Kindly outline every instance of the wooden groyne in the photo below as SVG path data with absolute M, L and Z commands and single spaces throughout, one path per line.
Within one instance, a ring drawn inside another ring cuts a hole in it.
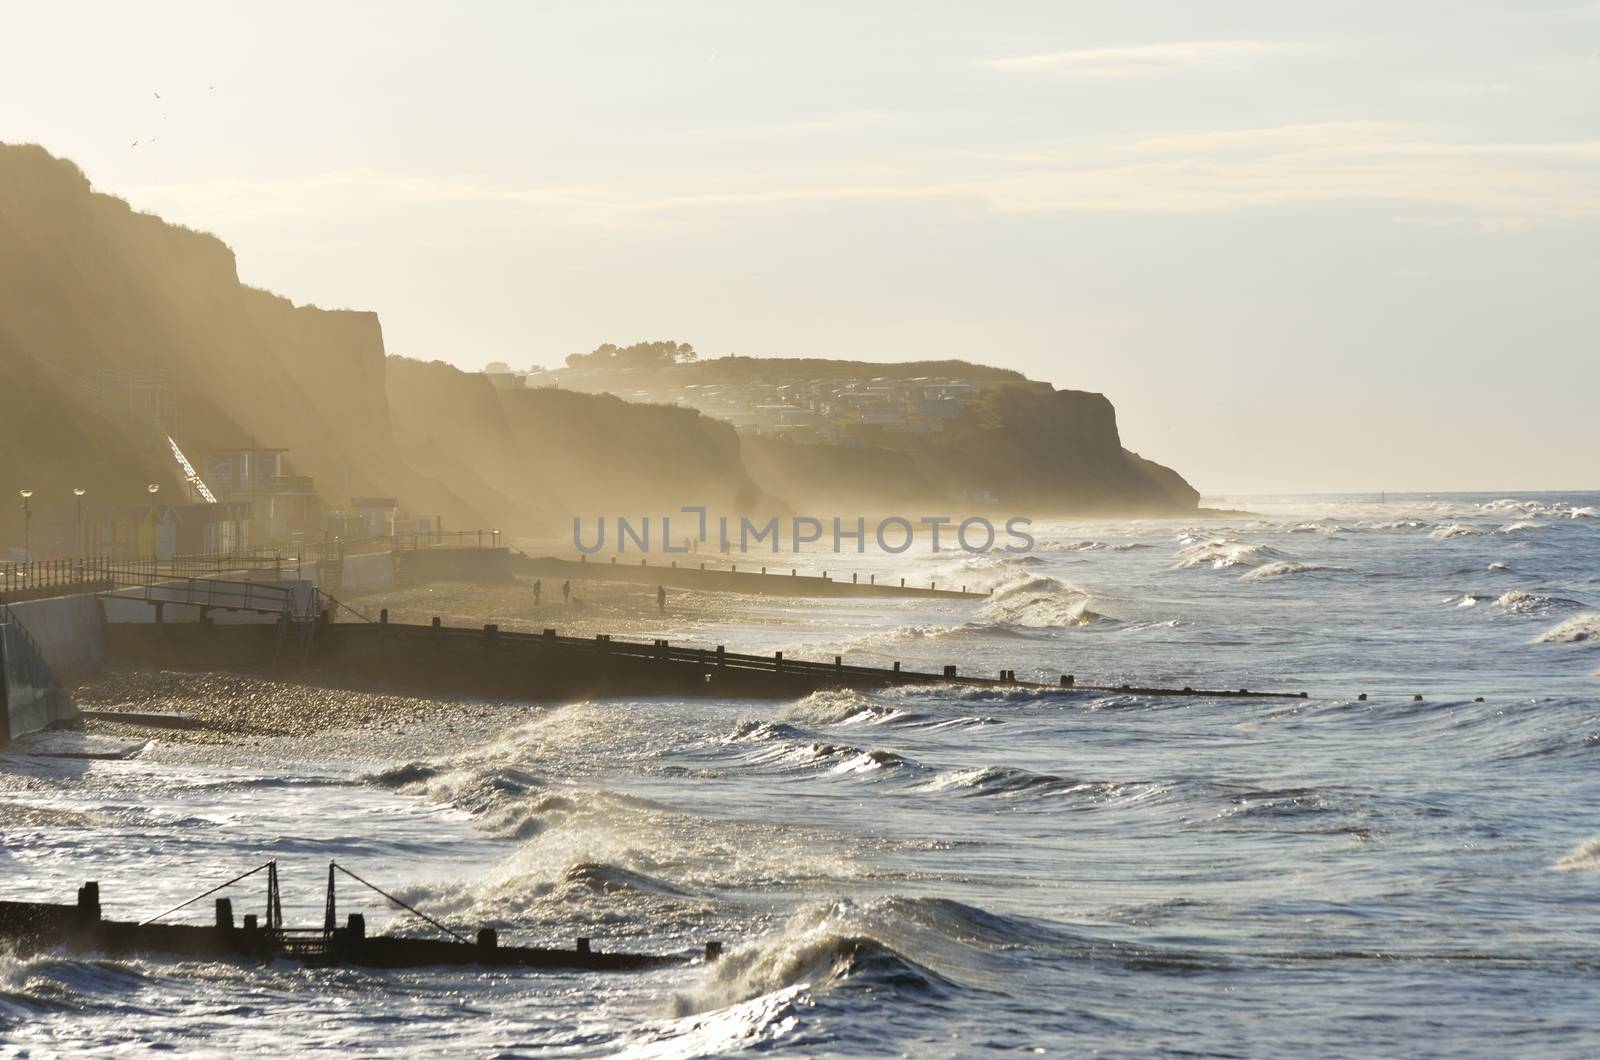
M 279 653 L 277 631 L 271 626 L 186 624 L 108 624 L 107 640 L 111 661 L 124 665 L 200 670 L 279 667 L 292 669 L 301 678 L 337 687 L 455 696 L 477 696 L 536 701 L 562 701 L 613 696 L 795 699 L 823 689 L 870 689 L 919 685 L 1030 688 L 1153 695 L 1243 698 L 1305 698 L 1305 694 L 1219 689 L 1081 684 L 1069 673 L 1049 682 L 1017 680 L 1013 670 L 986 676 L 961 674 L 953 664 L 935 672 L 845 664 L 841 655 L 825 661 L 732 652 L 723 647 L 687 647 L 659 640 L 649 642 L 559 635 L 553 628 L 539 633 L 446 627 L 437 619 L 430 625 L 319 622 L 303 653 Z
M 722 569 L 706 561 L 630 562 L 619 560 L 573 560 L 554 557 L 531 557 L 513 555 L 513 570 L 520 577 L 546 579 L 545 592 L 553 591 L 562 580 L 582 580 L 642 583 L 672 588 L 760 595 L 840 598 L 849 597 L 954 599 L 986 599 L 988 594 L 967 591 L 965 586 L 939 588 L 937 582 L 914 584 L 903 578 L 877 580 L 875 575 L 853 576 L 851 581 L 836 580 L 824 572 L 820 575 L 800 574 L 797 567 L 753 564 Z
M 592 947 L 588 938 L 578 938 L 573 948 L 500 946 L 496 930 L 482 927 L 471 940 L 335 863 L 330 863 L 323 924 L 319 927 L 286 927 L 283 922 L 276 863 L 271 861 L 166 912 L 171 913 L 263 871 L 270 873 L 263 915 L 249 913 L 236 923 L 231 897 L 216 898 L 213 924 L 157 923 L 164 913 L 145 921 L 116 921 L 103 917 L 98 882 L 80 886 L 75 904 L 0 901 L 0 944 L 23 954 L 59 948 L 71 953 L 137 956 L 160 955 L 211 960 L 235 959 L 256 962 L 286 959 L 317 967 L 348 965 L 387 969 L 458 965 L 514 966 L 533 969 L 602 972 L 638 971 L 689 962 L 690 956 L 680 953 L 602 952 Z M 364 914 L 351 913 L 341 925 L 337 921 L 334 875 L 336 870 L 449 936 L 443 939 L 367 935 Z M 716 960 L 722 945 L 713 941 L 705 946 L 704 959 Z

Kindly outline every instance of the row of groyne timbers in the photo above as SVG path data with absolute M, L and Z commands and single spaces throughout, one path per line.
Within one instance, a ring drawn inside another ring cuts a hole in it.
M 1071 673 L 1050 680 L 1019 680 L 1013 669 L 987 676 L 963 674 L 952 664 L 929 671 L 847 664 L 839 654 L 831 662 L 732 652 L 724 646 L 688 647 L 657 638 L 649 642 L 561 635 L 553 628 L 536 633 L 501 630 L 494 624 L 471 628 L 391 623 L 385 610 L 374 621 L 294 576 L 341 566 L 342 548 L 314 561 L 267 552 L 179 558 L 175 561 L 77 561 L 9 571 L 10 598 L 91 594 L 98 597 L 105 660 L 115 665 L 192 670 L 260 669 L 296 673 L 297 679 L 346 688 L 552 701 L 612 695 L 789 699 L 827 688 L 867 689 L 922 684 L 1048 688 L 1154 695 L 1305 698 L 1305 693 L 1079 682 Z M 397 569 L 403 567 L 420 579 L 503 581 L 516 577 L 644 581 L 666 586 L 784 595 L 929 595 L 978 598 L 978 593 L 808 576 L 737 570 L 637 566 L 521 555 L 493 545 L 462 544 L 459 534 L 451 544 L 417 543 L 391 553 Z M 235 612 L 234 621 L 214 621 L 219 612 Z M 335 612 L 358 621 L 332 621 Z
M 472 939 L 335 862 L 330 862 L 322 925 L 295 927 L 285 925 L 278 883 L 278 864 L 264 863 L 156 915 L 139 921 L 109 919 L 103 914 L 99 882 L 91 881 L 80 887 L 74 904 L 0 900 L 0 946 L 21 954 L 52 950 L 120 956 L 162 955 L 202 959 L 291 960 L 317 967 L 349 965 L 389 969 L 455 965 L 485 965 L 593 972 L 628 972 L 686 963 L 696 956 L 682 952 L 603 951 L 592 946 L 588 937 L 579 937 L 572 948 L 502 945 L 495 928 L 481 927 Z M 425 938 L 396 935 L 368 935 L 364 913 L 349 913 L 340 924 L 335 886 L 336 872 L 377 894 L 387 905 L 417 917 L 443 937 Z M 166 917 L 260 873 L 268 880 L 264 912 L 246 914 L 236 922 L 232 897 L 215 897 L 213 924 L 161 922 Z M 706 942 L 702 959 L 715 961 L 722 952 L 721 942 Z

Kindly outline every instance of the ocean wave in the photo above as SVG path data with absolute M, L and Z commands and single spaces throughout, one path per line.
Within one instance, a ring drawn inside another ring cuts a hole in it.
M 1576 518 L 1595 517 L 1597 509 L 1593 506 L 1574 506 L 1565 502 L 1547 502 L 1530 499 L 1511 499 L 1507 498 L 1479 505 L 1481 511 L 1494 514 L 1514 514 L 1532 516 L 1551 516 L 1565 518 Z
M 882 724 L 907 717 L 908 711 L 879 702 L 859 691 L 844 689 L 829 689 L 813 693 L 779 711 L 780 718 L 816 725 Z
M 1272 579 L 1294 574 L 1318 572 L 1350 572 L 1352 568 L 1335 565 L 1305 564 L 1293 561 L 1275 561 L 1252 569 L 1241 575 L 1241 580 L 1251 581 Z
M 728 950 L 717 962 L 706 966 L 703 979 L 694 990 L 675 996 L 672 1009 L 678 1018 L 747 1003 L 761 997 L 789 999 L 844 989 L 871 991 L 877 1004 L 896 997 L 909 1004 L 932 999 L 969 985 L 989 986 L 987 967 L 993 953 L 1055 941 L 1049 929 L 991 913 L 947 899 L 891 897 L 859 902 L 849 899 L 804 907 L 778 930 Z
M 819 770 L 838 775 L 852 774 L 879 777 L 893 773 L 919 772 L 927 768 L 911 759 L 887 750 L 862 748 L 848 744 L 814 741 L 806 743 L 786 741 L 763 747 L 749 755 L 748 760 L 759 765 L 802 770 Z
M 1256 791 L 1232 796 L 1230 806 L 1217 815 L 1219 819 L 1292 818 L 1340 812 L 1342 808 L 1320 790 L 1306 788 Z
M 96 997 L 132 994 L 148 986 L 149 980 L 136 964 L 107 960 L 77 960 L 46 954 L 21 957 L 10 951 L 0 950 L 0 1017 L 24 1018 L 41 1012 L 60 1011 L 80 1012 Z
M 1479 527 L 1458 523 L 1453 523 L 1435 527 L 1430 533 L 1430 537 L 1436 540 L 1447 540 L 1459 537 L 1483 535 L 1485 531 Z
M 1540 595 L 1519 590 L 1509 590 L 1495 600 L 1495 606 L 1507 612 L 1520 615 L 1540 616 L 1580 609 L 1583 605 L 1575 601 L 1565 598 Z
M 1137 542 L 1112 542 L 1087 539 L 1072 542 L 1054 541 L 1042 541 L 1036 544 L 1037 551 L 1070 553 L 1092 551 L 1103 551 L 1124 552 L 1148 548 L 1148 544 Z
M 1072 796 L 1104 801 L 1128 797 L 1143 797 L 1160 790 L 1158 785 L 1101 781 L 1088 781 L 1004 766 L 967 767 L 943 773 L 920 785 L 921 790 L 933 792 L 948 792 L 965 797 L 992 797 L 1014 799 L 1027 799 Z
M 106 824 L 116 820 L 118 815 L 84 812 L 35 804 L 0 802 L 0 821 L 3 821 L 8 831 L 35 828 L 88 828 Z
M 1360 528 L 1375 530 L 1415 530 L 1426 529 L 1431 525 L 1423 520 L 1413 519 L 1402 519 L 1398 520 L 1363 522 L 1357 524 Z
M 1548 525 L 1524 520 L 1511 523 L 1501 528 L 1496 532 L 1502 534 L 1512 534 L 1546 529 Z
M 1536 643 L 1573 643 L 1600 644 L 1600 612 L 1586 612 L 1569 618 L 1536 638 Z
M 1254 567 L 1275 560 L 1285 558 L 1281 552 L 1263 544 L 1249 543 L 1227 538 L 1218 538 L 1196 542 L 1181 548 L 1177 554 L 1176 569 L 1207 567 L 1219 570 L 1238 566 Z
M 1581 842 L 1551 865 L 1553 870 L 1563 872 L 1600 872 L 1600 835 Z
M 978 614 L 989 621 L 1009 625 L 1034 628 L 1045 628 L 1088 625 L 1107 620 L 1107 616 L 1091 611 L 1089 594 L 1049 576 L 1027 575 L 1005 580 L 996 586 L 992 594 L 978 610 Z
M 798 728 L 779 722 L 766 722 L 747 720 L 738 723 L 733 732 L 723 737 L 721 742 L 725 744 L 748 742 L 761 742 L 773 740 L 791 740 L 803 738 L 804 734 Z

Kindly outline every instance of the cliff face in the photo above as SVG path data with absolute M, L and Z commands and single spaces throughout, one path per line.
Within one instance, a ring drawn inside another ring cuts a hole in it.
M 1029 383 L 1016 373 L 955 362 L 893 366 L 732 358 L 684 367 L 707 380 L 750 380 L 786 372 L 807 376 L 960 372 L 981 380 L 994 399 L 954 440 L 922 443 L 910 450 L 805 446 L 741 437 L 728 425 L 687 409 L 562 390 L 497 390 L 484 378 L 449 366 L 388 357 L 375 314 L 304 306 L 239 283 L 233 252 L 219 240 L 133 211 L 123 200 L 93 192 L 82 172 L 38 147 L 0 145 L 0 497 L 34 487 L 39 522 L 70 520 L 72 485 L 90 488 L 97 504 L 140 503 L 151 480 L 183 495 L 162 435 L 170 431 L 187 451 L 252 445 L 287 448 L 295 473 L 312 476 L 330 506 L 341 507 L 350 495 L 394 495 L 414 514 L 443 516 L 447 525 L 565 534 L 573 517 L 660 515 L 691 504 L 730 514 L 877 510 L 986 492 L 1020 511 L 1172 511 L 1193 507 L 1198 497 L 1176 474 L 1121 449 L 1114 412 L 1104 397 Z M 108 404 L 100 373 L 164 369 L 176 404 L 159 416 Z
M 464 373 L 441 362 L 426 363 L 397 357 L 389 359 L 388 390 L 396 436 L 407 461 L 445 482 L 461 501 L 495 524 L 548 533 L 569 532 L 574 517 L 591 527 L 597 517 L 670 515 L 683 506 L 700 504 L 727 513 L 779 511 L 783 504 L 756 485 L 741 462 L 738 436 L 729 426 L 683 408 L 632 404 L 614 397 L 557 390 L 500 390 L 481 375 Z
M 1031 387 L 1003 387 L 996 392 L 996 426 L 980 429 L 958 440 L 933 444 L 916 452 L 919 466 L 960 491 L 985 491 L 1013 507 L 1050 514 L 1077 513 L 1159 514 L 1196 508 L 1200 496 L 1177 473 L 1122 449 L 1112 403 L 1099 393 Z
M 295 467 L 334 492 L 371 493 L 412 484 L 389 436 L 382 384 L 382 337 L 374 315 L 305 308 L 240 284 L 232 252 L 217 239 L 132 211 L 123 201 L 93 192 L 79 170 L 36 147 L 0 146 L 0 349 L 8 368 L 27 363 L 57 383 L 38 395 L 76 429 L 110 414 L 95 387 L 101 371 L 163 369 L 176 400 L 160 425 L 189 450 L 256 444 L 290 447 Z M 175 473 L 153 418 L 130 416 L 116 424 L 124 433 L 121 446 L 94 446 L 82 431 L 46 455 L 36 439 L 0 458 L 4 475 L 35 474 L 41 459 L 70 467 L 110 464 L 112 495 L 142 493 L 140 475 L 127 476 L 135 465 L 175 486 Z
M 94 192 L 78 168 L 34 146 L 0 145 L 0 486 L 8 497 L 24 486 L 38 489 L 36 526 L 65 518 L 72 484 L 90 489 L 97 504 L 142 503 L 145 482 L 161 482 L 166 496 L 183 495 L 163 434 L 170 431 L 192 456 L 209 447 L 285 447 L 296 473 L 312 476 L 329 505 L 342 506 L 351 495 L 395 495 L 414 514 L 442 516 L 448 525 L 553 532 L 569 527 L 572 515 L 642 513 L 641 505 L 718 504 L 731 511 L 778 507 L 746 474 L 732 429 L 686 410 L 630 405 L 607 395 L 499 393 L 482 377 L 447 366 L 387 357 L 375 314 L 304 306 L 240 283 L 233 252 L 219 240 L 134 211 L 120 199 Z M 176 405 L 157 419 L 147 411 L 118 412 L 99 389 L 102 370 L 122 371 L 164 369 Z
M 1176 472 L 1122 449 L 1113 407 L 1103 395 L 1078 391 L 1055 391 L 1037 384 L 999 387 L 984 423 L 967 422 L 955 438 L 930 440 L 902 450 L 802 444 L 757 437 L 744 438 L 745 461 L 756 476 L 798 506 L 813 510 L 844 506 L 868 512 L 903 511 L 927 498 L 942 498 L 952 505 L 984 496 L 1018 514 L 1167 514 L 1196 508 L 1200 496 Z

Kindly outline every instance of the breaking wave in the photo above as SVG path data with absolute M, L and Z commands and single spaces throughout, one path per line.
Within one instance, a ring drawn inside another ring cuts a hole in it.
M 1274 579 L 1288 575 L 1317 572 L 1350 572 L 1351 568 L 1333 565 L 1305 564 L 1293 561 L 1275 561 L 1252 569 L 1241 575 L 1241 580 L 1250 581 Z
M 45 954 L 21 958 L 10 951 L 0 950 L 0 1032 L 6 1019 L 21 1019 L 47 1012 L 81 1012 L 98 997 L 112 998 L 133 993 L 147 986 L 149 981 L 136 965 L 108 960 L 73 960 Z
M 1177 569 L 1208 567 L 1219 570 L 1234 567 L 1255 567 L 1284 557 L 1282 553 L 1266 545 L 1239 541 L 1227 537 L 1189 543 L 1177 553 Z
M 927 791 L 947 791 L 964 797 L 1037 798 L 1074 796 L 1103 801 L 1131 796 L 1142 796 L 1161 790 L 1157 785 L 1080 780 L 1005 766 L 985 766 L 959 769 L 944 773 L 919 786 Z
M 1600 612 L 1586 612 L 1569 618 L 1536 638 L 1538 643 L 1577 643 L 1600 644 Z
M 1051 552 L 1075 552 L 1098 551 L 1126 552 L 1151 547 L 1146 544 L 1138 542 L 1107 542 L 1096 540 L 1081 540 L 1073 542 L 1043 541 L 1036 545 L 1036 550 Z
M 1600 872 L 1600 835 L 1582 842 L 1552 864 L 1552 870 L 1563 872 Z
M 1575 601 L 1558 597 L 1544 596 L 1519 590 L 1511 590 L 1501 595 L 1495 602 L 1495 606 L 1509 613 L 1521 615 L 1545 615 L 1578 609 L 1584 606 Z
M 1089 594 L 1048 576 L 1025 575 L 1002 581 L 977 612 L 992 622 L 1024 627 L 1039 628 L 1088 625 L 1107 620 L 1107 616 L 1091 611 Z
M 1480 528 L 1465 524 L 1455 523 L 1435 527 L 1428 536 L 1436 540 L 1446 540 L 1466 536 L 1473 536 L 1482 535 L 1485 531 Z
M 706 969 L 696 989 L 676 996 L 672 1001 L 673 1016 L 680 1018 L 769 997 L 787 999 L 845 989 L 857 989 L 911 1003 L 934 1000 L 964 986 L 989 986 L 988 964 L 992 953 L 1037 944 L 1042 932 L 1023 923 L 947 899 L 889 897 L 867 901 L 844 899 L 801 909 L 779 930 L 734 948 Z
M 858 691 L 846 689 L 837 690 L 831 689 L 813 693 L 781 710 L 779 718 L 815 725 L 879 724 L 909 718 L 915 716 L 900 708 L 878 702 Z M 796 736 L 796 731 L 788 726 L 781 726 Z

